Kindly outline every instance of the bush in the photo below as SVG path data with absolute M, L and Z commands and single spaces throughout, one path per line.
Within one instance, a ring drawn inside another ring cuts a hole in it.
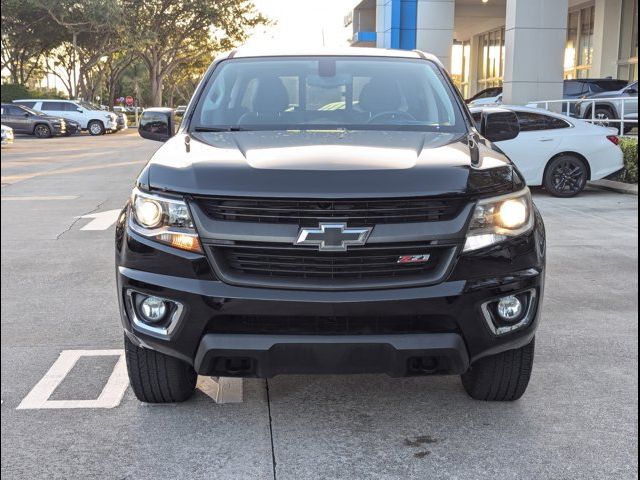
M 1 101 L 4 103 L 9 103 L 16 99 L 31 98 L 58 98 L 63 99 L 68 98 L 60 92 L 54 89 L 49 89 L 43 88 L 31 90 L 22 85 L 16 84 L 3 84 L 1 87 Z
M 625 137 L 621 139 L 620 146 L 624 154 L 624 160 L 625 168 L 619 176 L 619 180 L 623 182 L 637 184 L 638 182 L 638 138 Z
M 9 103 L 16 99 L 24 98 L 28 98 L 31 96 L 31 92 L 24 86 L 16 84 L 5 84 L 1 86 L 1 99 L 2 103 Z

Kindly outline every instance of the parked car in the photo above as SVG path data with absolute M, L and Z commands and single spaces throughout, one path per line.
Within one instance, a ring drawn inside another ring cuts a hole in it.
M 12 128 L 8 126 L 4 125 L 1 125 L 0 132 L 1 130 L 1 144 L 3 145 L 12 144 L 14 140 L 14 133 Z
M 46 114 L 67 118 L 78 122 L 83 130 L 88 130 L 91 135 L 101 135 L 108 131 L 115 131 L 117 128 L 117 118 L 115 114 L 111 112 L 106 112 L 86 102 L 78 100 L 42 99 L 20 99 L 12 102 L 19 105 L 23 105 Z
M 127 113 L 131 114 L 135 114 L 137 110 L 138 115 L 139 114 L 141 114 L 144 110 L 144 108 L 137 106 L 139 107 L 130 106 L 126 106 L 128 107 L 125 107 Z
M 434 56 L 414 51 L 367 49 L 289 53 L 239 50 L 216 59 L 193 96 L 193 112 L 174 133 L 175 111 L 163 107 L 145 110 L 138 131 L 146 139 L 165 141 L 142 171 L 116 225 L 116 271 L 127 364 L 134 394 L 145 402 L 182 402 L 193 393 L 197 375 L 259 377 L 296 373 L 386 373 L 393 376 L 462 374 L 462 385 L 473 399 L 514 401 L 525 392 L 534 357 L 534 339 L 544 287 L 545 237 L 543 223 L 520 173 L 505 155 L 491 149 L 476 131 L 442 63 Z M 518 136 L 519 123 L 514 112 L 499 109 L 483 113 L 483 136 L 505 140 Z M 326 104 L 345 101 L 345 109 L 321 110 Z M 295 109 L 299 97 L 308 100 Z
M 624 120 L 637 120 L 638 108 L 638 83 L 637 81 L 616 91 L 603 92 L 591 95 L 588 98 L 595 101 L 595 112 L 593 109 L 594 102 L 587 101 L 579 103 L 576 105 L 577 116 L 584 119 L 590 119 L 594 117 L 598 120 L 598 125 L 607 126 L 612 126 L 621 131 L 621 124 L 618 122 L 612 122 L 609 120 L 621 119 L 624 105 Z M 625 125 L 624 134 L 636 127 L 637 123 Z M 636 99 L 628 101 L 622 100 L 622 98 Z
M 470 105 L 476 105 L 474 106 L 483 105 L 496 104 L 501 103 L 503 88 L 501 87 L 492 87 L 484 89 L 477 93 L 472 97 L 466 100 L 466 103 Z
M 175 111 L 176 115 L 182 116 L 186 112 L 187 106 L 185 105 L 179 105 L 176 109 Z
M 564 94 L 563 98 L 568 99 L 588 98 L 588 97 L 599 94 L 603 92 L 617 91 L 625 87 L 628 83 L 627 81 L 608 78 L 602 79 L 573 79 L 564 81 Z
M 514 139 L 494 142 L 516 165 L 529 186 L 543 186 L 552 195 L 560 197 L 571 197 L 577 195 L 585 188 L 587 181 L 602 179 L 624 168 L 623 154 L 618 145 L 619 140 L 614 129 L 599 126 L 577 119 L 535 108 L 515 106 L 501 106 L 516 113 L 520 126 L 520 134 Z M 479 129 L 483 109 L 472 107 L 471 113 Z
M 117 113 L 117 130 L 124 130 L 128 128 L 128 119 L 126 114 L 124 113 Z
M 594 95 L 609 91 L 616 91 L 627 85 L 626 81 L 607 78 L 603 79 L 575 79 L 565 80 L 563 86 L 563 99 L 572 99 L 587 98 Z M 493 87 L 480 91 L 472 98 L 465 101 L 471 106 L 477 106 L 502 103 L 503 87 Z M 570 104 L 569 112 L 572 116 L 575 111 L 575 103 Z
M 65 135 L 67 130 L 66 122 L 63 118 L 42 113 L 21 105 L 11 104 L 1 104 L 1 119 L 2 123 L 12 128 L 15 133 L 34 135 L 39 138 L 48 138 L 54 135 Z
M 66 124 L 67 128 L 66 132 L 66 136 L 70 136 L 76 134 L 81 133 L 82 129 L 80 123 L 76 121 L 68 119 L 65 119 Z

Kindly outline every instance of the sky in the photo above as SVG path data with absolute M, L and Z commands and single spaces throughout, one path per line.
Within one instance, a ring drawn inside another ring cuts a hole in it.
M 319 47 L 324 45 L 328 47 L 347 46 L 350 32 L 344 25 L 344 18 L 360 0 L 252 0 L 258 10 L 277 23 L 270 27 L 259 27 L 245 44 L 252 47 L 264 47 L 268 44 L 283 47 Z

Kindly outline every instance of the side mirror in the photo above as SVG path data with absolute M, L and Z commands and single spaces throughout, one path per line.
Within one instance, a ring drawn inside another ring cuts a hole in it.
M 165 108 L 152 108 L 144 111 L 140 117 L 138 131 L 141 137 L 151 140 L 165 142 L 175 134 L 175 114 L 173 109 Z
M 500 108 L 490 108 L 483 110 L 480 125 L 480 132 L 483 137 L 492 142 L 496 142 L 510 140 L 516 138 L 520 132 L 520 128 L 517 116 L 514 111 Z
M 81 108 L 77 108 L 77 112 L 79 113 L 83 113 L 83 110 Z
M 30 117 L 30 114 L 27 112 L 26 112 L 22 115 L 26 118 Z

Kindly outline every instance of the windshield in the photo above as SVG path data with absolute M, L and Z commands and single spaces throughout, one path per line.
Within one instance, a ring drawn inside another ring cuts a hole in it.
M 101 110 L 98 106 L 90 102 L 84 101 L 78 101 L 79 105 L 80 105 L 86 109 L 91 110 Z
M 236 59 L 224 62 L 216 69 L 212 81 L 208 82 L 195 110 L 191 126 L 194 130 L 254 130 L 339 129 L 402 130 L 465 132 L 467 128 L 462 116 L 462 112 L 445 78 L 432 62 L 421 60 L 361 57 L 273 57 L 256 59 Z
M 37 111 L 23 105 L 20 105 L 19 107 L 32 115 L 39 116 L 44 116 L 45 114 L 43 112 Z
M 627 86 L 627 82 L 619 80 L 600 80 L 597 82 L 591 83 L 590 88 L 592 92 L 600 93 L 602 92 L 617 91 L 622 89 Z

